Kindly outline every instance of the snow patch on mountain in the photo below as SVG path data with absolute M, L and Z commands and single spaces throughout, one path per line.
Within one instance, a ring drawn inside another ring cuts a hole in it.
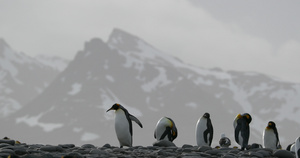
M 250 96 L 258 92 L 261 92 L 273 89 L 274 87 L 269 85 L 266 83 L 260 83 L 260 85 L 254 86 L 251 88 L 250 92 L 248 92 L 249 94 L 248 95 Z
M 41 118 L 47 113 L 55 109 L 53 108 L 55 107 L 51 107 L 48 111 L 44 112 L 42 112 L 39 114 L 35 116 L 32 116 L 26 115 L 22 117 L 16 118 L 16 122 L 17 124 L 22 123 L 24 123 L 31 127 L 35 127 L 36 126 L 40 127 L 46 132 L 50 132 L 56 129 L 63 127 L 64 124 L 60 123 L 44 123 L 39 121 L 40 117 Z
M 81 137 L 81 141 L 86 141 L 84 142 L 88 141 L 91 141 L 99 138 L 100 136 L 97 134 L 90 132 L 84 132 Z
M 233 95 L 233 99 L 240 105 L 241 105 L 241 106 L 245 112 L 251 113 L 252 111 L 252 106 L 248 99 L 249 95 L 245 90 L 239 87 L 236 84 L 235 85 L 231 79 L 228 83 L 229 84 L 219 85 L 221 86 L 219 87 L 226 88 L 232 91 Z
M 155 68 L 159 71 L 159 75 L 156 77 L 151 81 L 142 85 L 141 88 L 146 92 L 150 92 L 154 90 L 159 87 L 163 87 L 172 83 L 172 81 L 168 79 L 166 73 L 166 69 L 165 69 L 162 67 L 157 67 Z
M 35 57 L 35 59 L 42 63 L 44 64 L 42 65 L 46 65 L 51 67 L 61 72 L 62 71 L 66 68 L 69 62 L 69 60 L 61 58 L 61 57 L 45 55 L 39 55 Z
M 197 103 L 193 102 L 188 102 L 190 103 L 186 103 L 185 106 L 196 109 L 198 107 Z
M 0 111 L 1 115 L 3 115 L 5 117 L 11 114 L 17 110 L 21 109 L 22 106 L 21 105 L 17 100 L 10 98 L 2 96 L 0 96 Z
M 293 86 L 294 89 L 292 90 L 284 90 L 282 89 L 276 92 L 271 93 L 271 97 L 275 97 L 279 99 L 285 100 L 285 101 L 282 106 L 281 106 L 278 108 L 274 110 L 279 113 L 275 118 L 280 121 L 284 120 L 285 119 L 291 120 L 299 123 L 300 125 L 299 115 L 300 117 L 300 109 L 299 105 L 300 101 L 300 84 L 298 84 Z M 289 117 L 286 117 L 287 116 Z
M 82 131 L 84 129 L 81 127 L 74 127 L 73 129 L 73 133 L 74 132 L 78 133 Z
M 27 58 L 20 54 L 15 53 L 12 49 L 5 47 L 4 49 L 3 56 L 4 57 L 0 58 L 0 66 L 3 70 L 4 71 L 8 72 L 13 78 L 14 81 L 18 84 L 23 84 L 23 82 L 17 78 L 18 73 L 18 69 L 14 66 L 14 62 L 20 63 L 22 64 L 27 61 L 28 62 Z M 23 59 L 20 58 L 23 57 Z M 21 55 L 23 56 L 20 56 Z
M 199 77 L 193 81 L 196 85 L 202 84 L 205 85 L 209 86 L 213 85 L 213 81 L 209 80 L 204 80 L 204 78 L 200 77 Z
M 81 90 L 82 86 L 82 84 L 78 83 L 74 83 L 73 85 L 72 83 L 72 87 L 71 90 L 67 93 L 70 95 L 74 95 L 78 94 Z
M 116 80 L 110 75 L 107 75 L 105 76 L 108 81 L 113 82 Z
M 126 58 L 126 63 L 123 64 L 124 67 L 129 68 L 134 67 L 137 71 L 138 69 L 140 73 L 141 72 L 144 70 L 144 63 L 143 61 L 138 59 L 134 56 L 131 54 L 135 54 L 136 56 L 136 53 L 134 52 L 124 52 L 120 51 L 118 52 Z

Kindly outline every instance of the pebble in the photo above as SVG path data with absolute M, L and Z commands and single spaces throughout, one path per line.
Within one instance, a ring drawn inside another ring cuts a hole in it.
M 62 152 L 63 150 L 63 148 L 59 146 L 55 146 L 45 145 L 47 146 L 43 146 L 39 149 L 43 151 L 54 152 Z
M 278 157 L 279 158 L 294 158 L 295 156 L 292 152 L 285 150 L 277 150 L 274 152 L 274 156 Z
M 6 139 L 0 139 L 0 144 L 6 144 L 15 145 L 15 141 L 14 140 Z
M 76 146 L 73 144 L 59 144 L 58 146 L 62 147 L 63 148 L 74 148 Z
M 295 158 L 295 153 L 285 150 L 276 150 L 261 148 L 253 148 L 249 150 L 241 151 L 237 149 L 233 148 L 214 148 L 207 146 L 201 146 L 201 147 L 185 144 L 180 147 L 176 147 L 174 143 L 170 142 L 162 141 L 158 141 L 152 145 L 158 144 L 162 146 L 139 146 L 119 148 L 120 147 L 112 146 L 107 143 L 98 147 L 92 144 L 85 144 L 81 146 L 76 146 L 73 144 L 43 145 L 44 144 L 27 144 L 23 143 L 19 144 L 13 143 L 11 139 L 9 144 L 6 140 L 0 140 L 0 158 L 5 157 L 37 158 L 39 157 L 48 158 L 56 158 L 60 157 L 67 158 L 81 158 L 104 157 L 113 157 L 117 158 L 120 157 L 124 158 L 135 157 L 147 157 L 152 158 L 161 157 L 168 157 L 173 158 L 177 157 L 188 158 L 235 158 L 242 157 L 265 158 L 276 158 L 274 157 L 283 158 Z
M 174 143 L 167 140 L 162 140 L 158 141 L 155 141 L 153 144 L 153 146 L 166 147 L 176 146 Z
M 82 148 L 95 148 L 95 146 L 91 144 L 85 144 L 80 147 Z
M 210 150 L 211 150 L 213 149 L 209 146 L 202 146 L 197 149 L 199 152 L 204 152 Z

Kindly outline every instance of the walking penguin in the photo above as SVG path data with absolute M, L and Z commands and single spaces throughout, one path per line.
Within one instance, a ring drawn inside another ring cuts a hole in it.
M 115 110 L 115 130 L 118 140 L 119 140 L 120 148 L 124 148 L 122 147 L 125 146 L 132 147 L 132 133 L 133 135 L 132 126 L 132 121 L 135 121 L 142 129 L 143 127 L 141 123 L 136 117 L 132 115 L 121 105 L 117 103 L 115 103 L 111 108 L 106 111 L 107 112 L 111 110 Z

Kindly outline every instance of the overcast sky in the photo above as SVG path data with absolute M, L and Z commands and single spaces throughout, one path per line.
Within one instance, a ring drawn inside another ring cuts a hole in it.
M 143 39 L 158 49 L 166 53 L 177 57 L 190 64 L 208 68 L 219 67 L 225 70 L 255 71 L 278 77 L 284 80 L 300 83 L 300 0 L 294 0 L 285 1 L 279 0 L 250 0 L 246 1 L 236 0 L 217 1 L 207 0 L 153 0 L 149 1 L 133 0 L 42 0 L 0 0 L 0 36 L 14 49 L 32 56 L 39 54 L 47 54 L 60 56 L 65 58 L 72 59 L 78 51 L 83 49 L 84 42 L 96 37 L 101 38 L 106 41 L 113 28 L 119 28 Z

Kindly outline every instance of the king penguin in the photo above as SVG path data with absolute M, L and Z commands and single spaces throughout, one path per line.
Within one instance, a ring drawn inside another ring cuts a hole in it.
M 165 117 L 163 117 L 157 122 L 154 133 L 154 138 L 158 140 L 167 140 L 173 142 L 174 138 L 175 140 L 178 134 L 176 126 L 174 122 L 171 118 Z
M 238 114 L 236 117 L 233 123 L 234 129 L 235 141 L 241 146 L 241 150 L 243 150 L 247 147 L 249 139 L 250 133 L 250 127 L 249 125 L 252 120 L 252 118 L 250 114 L 246 113 L 242 114 L 244 115 Z
M 300 137 L 298 137 L 295 141 L 295 149 L 294 147 L 295 150 L 296 158 L 300 158 Z
M 202 117 L 198 119 L 196 126 L 196 141 L 198 146 L 211 146 L 212 141 L 213 137 L 213 128 L 209 113 L 205 113 Z
M 281 147 L 279 139 L 278 132 L 276 126 L 276 125 L 273 121 L 269 121 L 268 124 L 263 132 L 263 144 L 264 148 L 276 149 L 280 149 Z
M 106 111 L 107 112 L 111 110 L 115 110 L 115 130 L 118 140 L 119 140 L 120 148 L 124 148 L 122 147 L 125 146 L 132 147 L 132 121 L 135 121 L 142 129 L 143 127 L 141 123 L 136 117 L 132 115 L 121 105 L 117 103 L 115 103 L 111 108 Z

